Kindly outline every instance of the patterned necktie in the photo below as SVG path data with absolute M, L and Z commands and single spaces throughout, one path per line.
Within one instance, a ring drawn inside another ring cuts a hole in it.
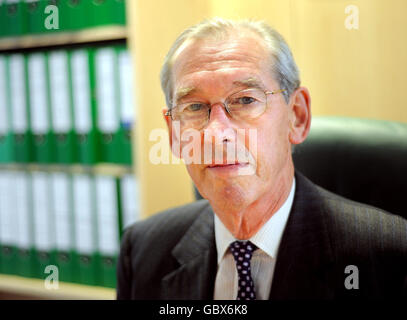
M 253 253 L 257 248 L 254 244 L 249 241 L 234 241 L 230 246 L 231 251 L 235 260 L 238 274 L 238 287 L 237 300 L 255 300 L 256 298 L 253 280 L 252 280 L 250 263 Z

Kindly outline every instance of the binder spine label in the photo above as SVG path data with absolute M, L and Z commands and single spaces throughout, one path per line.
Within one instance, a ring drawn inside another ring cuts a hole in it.
M 15 245 L 17 242 L 17 229 L 16 220 L 14 214 L 14 190 L 10 187 L 12 184 L 12 177 L 10 173 L 5 171 L 0 171 L 0 244 L 5 245 Z
M 133 84 L 132 73 L 132 67 L 130 53 L 126 50 L 124 50 L 119 53 L 118 62 L 119 67 L 120 89 L 121 109 L 120 107 L 121 116 L 120 114 L 121 121 L 126 127 L 130 126 L 135 122 L 135 118 L 133 93 L 132 82 Z
M 118 108 L 116 96 L 115 57 L 115 52 L 113 48 L 104 48 L 96 51 L 95 59 L 96 61 L 96 83 L 98 107 L 98 127 L 102 132 L 111 133 L 116 132 L 119 124 L 118 117 Z
M 67 252 L 72 249 L 71 228 L 71 221 L 70 223 L 71 215 L 70 192 L 70 183 L 68 174 L 62 172 L 52 173 L 53 193 L 53 205 L 55 217 L 56 243 L 56 248 L 61 251 L 65 251 Z
M 9 68 L 11 96 L 10 96 L 12 112 L 12 124 L 14 133 L 25 133 L 28 127 L 27 124 L 26 96 L 25 85 L 25 75 L 24 56 L 21 54 L 12 54 L 9 61 L 10 68 Z
M 120 181 L 121 198 L 120 200 L 122 204 L 123 222 L 123 228 L 127 227 L 139 219 L 140 214 L 139 209 L 139 194 L 137 181 L 133 175 L 124 175 Z
M 47 86 L 46 77 L 45 54 L 34 54 L 29 57 L 29 61 L 28 65 L 29 73 L 30 103 L 32 124 L 33 134 L 46 134 L 49 129 L 48 113 L 47 108 Z
M 72 121 L 70 113 L 69 82 L 68 84 L 68 60 L 67 53 L 62 51 L 51 52 L 49 56 L 51 101 L 53 122 L 53 128 L 55 133 L 67 133 L 72 127 Z
M 29 249 L 32 245 L 31 223 L 30 208 L 30 199 L 29 194 L 30 190 L 29 185 L 29 177 L 28 173 L 24 172 L 14 172 L 13 176 L 15 195 L 15 210 L 17 218 L 18 226 L 18 247 L 25 249 Z
M 2 135 L 6 135 L 9 130 L 8 123 L 9 118 L 8 115 L 7 87 L 6 70 L 6 60 L 5 56 L 0 55 L 0 136 Z
M 97 176 L 96 179 L 97 202 L 98 208 L 97 207 L 98 219 L 98 245 L 99 251 L 102 255 L 113 256 L 117 254 L 119 249 L 118 220 L 116 188 L 115 178 L 107 176 Z
M 76 233 L 76 241 L 75 246 L 78 252 L 82 254 L 92 254 L 95 250 L 94 231 L 93 227 L 94 223 L 93 215 L 94 209 L 93 204 L 92 185 L 92 181 L 90 176 L 79 174 L 73 175 L 74 197 L 75 227 Z
M 91 98 L 90 89 L 89 70 L 88 55 L 86 50 L 79 50 L 73 52 L 71 57 L 72 65 L 73 96 L 74 102 L 75 122 L 75 126 L 77 133 L 84 134 L 88 133 L 91 129 L 92 125 L 91 114 Z
M 52 231 L 53 222 L 50 214 L 49 183 L 49 178 L 47 173 L 43 172 L 32 172 L 32 179 L 33 203 L 34 214 L 35 246 L 37 250 L 48 251 L 54 248 L 55 243 L 53 237 Z

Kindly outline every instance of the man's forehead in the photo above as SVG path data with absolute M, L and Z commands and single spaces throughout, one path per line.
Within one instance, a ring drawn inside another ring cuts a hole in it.
M 173 57 L 172 80 L 173 86 L 173 103 L 186 96 L 198 91 L 202 84 L 202 80 L 208 81 L 208 78 L 195 78 L 192 81 L 190 75 L 194 73 L 203 76 L 211 73 L 206 73 L 202 71 L 215 71 L 228 68 L 246 70 L 245 74 L 237 74 L 231 77 L 222 83 L 226 87 L 244 87 L 265 88 L 264 84 L 261 80 L 260 73 L 270 69 L 270 56 L 266 47 L 261 38 L 257 34 L 230 36 L 222 42 L 217 39 L 192 39 L 186 41 L 176 52 Z M 210 74 L 209 80 L 214 81 Z
M 205 38 L 191 38 L 184 41 L 174 53 L 170 62 L 172 68 L 179 68 L 183 69 L 194 64 L 198 59 L 203 58 L 208 61 L 214 61 L 229 57 L 229 55 L 244 56 L 245 60 L 250 60 L 254 58 L 261 59 L 269 59 L 269 53 L 266 42 L 257 34 L 249 30 L 242 30 L 242 33 L 233 32 L 221 38 L 209 36 Z

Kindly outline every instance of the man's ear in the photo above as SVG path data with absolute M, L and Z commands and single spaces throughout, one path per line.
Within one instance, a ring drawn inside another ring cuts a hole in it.
M 169 142 L 172 153 L 177 157 L 180 158 L 180 152 L 179 148 L 180 144 L 180 133 L 178 128 L 178 132 L 174 132 L 174 136 L 173 133 L 173 123 L 171 118 L 172 117 L 165 114 L 169 110 L 165 107 L 162 111 L 164 119 L 166 122 L 168 128 L 169 138 Z M 173 145 L 177 149 L 173 150 Z
M 303 142 L 306 138 L 309 132 L 311 123 L 311 100 L 309 92 L 307 88 L 303 87 L 297 88 L 292 95 L 290 103 L 290 128 L 289 139 L 291 144 L 299 144 Z
M 167 108 L 163 108 L 162 111 L 163 116 L 165 121 L 166 122 L 169 134 L 169 140 L 170 146 L 172 149 L 172 121 L 171 117 L 166 115 L 166 114 L 168 110 Z

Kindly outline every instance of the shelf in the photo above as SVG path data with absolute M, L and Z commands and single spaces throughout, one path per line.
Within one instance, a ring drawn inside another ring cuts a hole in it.
M 5 164 L 0 164 L 0 170 L 9 171 L 26 171 L 24 170 L 33 171 L 61 172 L 68 172 L 72 174 L 88 174 L 105 175 L 109 175 L 118 177 L 122 176 L 126 174 L 133 174 L 133 167 L 129 165 L 125 165 L 105 163 L 100 163 L 92 165 L 70 164 L 62 165 L 64 164 L 48 164 L 26 163 L 9 163 Z
M 102 27 L 98 27 L 72 32 L 57 31 L 51 34 L 35 35 L 31 35 L 16 37 L 4 38 L 0 38 L 0 51 L 8 50 L 29 49 L 27 48 L 56 46 L 76 44 L 104 41 L 127 39 L 127 30 L 126 26 L 106 26 Z
M 112 300 L 116 299 L 116 294 L 115 289 L 100 287 L 75 284 L 63 282 L 59 282 L 59 289 L 46 289 L 44 285 L 44 280 L 38 279 L 22 278 L 24 277 L 5 275 L 0 275 L 0 290 L 8 293 L 28 296 L 33 298 L 42 299 L 69 300 Z

